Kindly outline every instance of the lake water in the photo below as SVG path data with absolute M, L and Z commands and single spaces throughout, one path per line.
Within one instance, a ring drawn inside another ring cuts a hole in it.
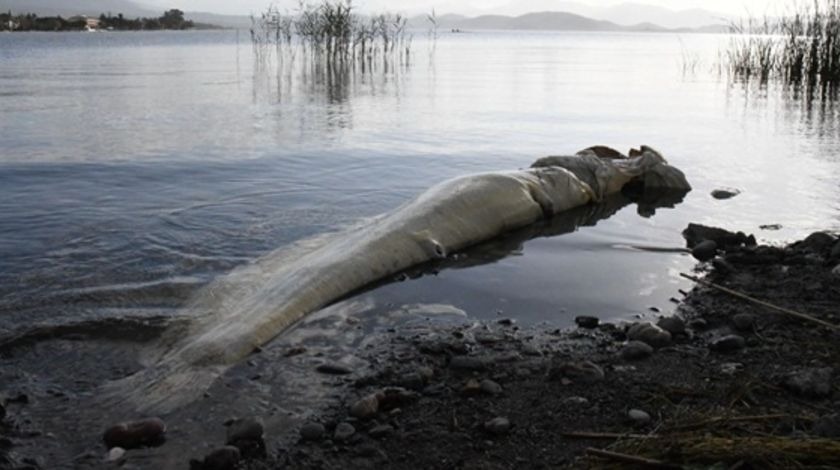
M 175 317 L 199 287 L 275 249 L 307 237 L 335 230 L 395 208 L 436 182 L 467 173 L 528 167 L 539 156 L 571 153 L 597 143 L 623 149 L 650 144 L 686 173 L 694 188 L 682 204 L 640 216 L 634 204 L 575 230 L 576 221 L 560 220 L 540 234 L 525 234 L 468 254 L 469 262 L 404 282 L 386 284 L 359 294 L 356 315 L 369 317 L 401 311 L 465 313 L 469 318 L 511 317 L 524 324 L 544 322 L 564 328 L 579 313 L 620 320 L 672 311 L 679 289 L 690 286 L 677 275 L 695 265 L 686 254 L 638 249 L 683 247 L 680 231 L 691 221 L 755 233 L 760 240 L 785 241 L 820 229 L 840 229 L 840 140 L 838 107 L 827 101 L 810 106 L 780 87 L 728 82 L 711 70 L 725 37 L 706 35 L 487 32 L 442 35 L 434 49 L 421 32 L 415 37 L 411 64 L 349 74 L 339 81 L 302 73 L 292 66 L 255 68 L 246 32 L 223 31 L 182 33 L 0 34 L 0 333 L 7 338 L 43 325 L 73 327 L 88 338 L 139 340 L 147 331 L 124 326 L 114 335 L 90 333 L 113 320 Z M 24 390 L 45 361 L 65 375 L 92 356 L 76 357 L 66 348 L 41 346 L 35 353 L 6 353 L 11 383 Z M 743 191 L 735 199 L 717 201 L 708 194 L 721 186 Z M 695 73 L 686 74 L 681 64 L 695 55 L 700 61 Z M 781 224 L 781 231 L 760 230 L 764 224 Z

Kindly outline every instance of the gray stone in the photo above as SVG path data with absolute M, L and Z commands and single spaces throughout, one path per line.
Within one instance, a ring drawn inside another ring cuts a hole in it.
M 602 368 L 590 361 L 580 361 L 578 362 L 570 361 L 553 363 L 549 371 L 549 378 L 554 380 L 561 379 L 566 379 L 580 383 L 592 383 L 601 381 L 605 378 L 605 374 Z
M 487 365 L 486 361 L 477 357 L 467 356 L 454 356 L 451 360 L 449 365 L 451 369 L 466 371 L 481 371 L 486 369 Z
M 721 200 L 729 199 L 734 197 L 740 194 L 740 190 L 729 188 L 722 188 L 720 189 L 716 189 L 711 192 L 711 196 L 716 199 Z
M 317 366 L 316 370 L 321 373 L 333 375 L 347 375 L 353 372 L 352 368 L 342 364 L 336 363 L 324 363 Z
M 637 409 L 632 409 L 628 411 L 628 417 L 635 423 L 639 425 L 643 425 L 648 424 L 651 420 L 651 416 L 647 412 Z
M 663 317 L 657 322 L 657 326 L 668 332 L 672 335 L 678 335 L 686 333 L 686 326 L 684 321 L 680 317 L 674 316 L 669 317 Z
M 654 349 L 649 345 L 640 341 L 630 341 L 621 349 L 620 354 L 622 359 L 630 361 L 643 359 L 653 355 Z
M 370 437 L 378 439 L 379 438 L 385 437 L 393 433 L 394 429 L 392 425 L 383 424 L 385 425 L 379 425 L 374 427 L 367 432 Z
M 824 398 L 831 394 L 831 381 L 834 370 L 828 366 L 824 368 L 810 368 L 804 369 L 791 373 L 784 377 L 782 384 L 791 391 L 799 395 L 812 398 Z
M 710 349 L 720 352 L 733 352 L 742 349 L 746 346 L 746 342 L 744 338 L 738 335 L 726 335 L 715 339 L 709 344 Z
M 105 459 L 108 462 L 116 462 L 122 459 L 126 455 L 126 450 L 120 447 L 112 447 L 109 451 Z
M 589 400 L 587 398 L 578 396 L 573 396 L 565 399 L 563 401 L 564 404 L 579 406 L 585 406 L 589 404 Z
M 355 428 L 350 423 L 342 422 L 337 425 L 335 429 L 334 435 L 334 439 L 339 442 L 343 442 L 347 440 L 353 436 L 356 432 Z
M 496 417 L 484 423 L 484 429 L 488 432 L 495 435 L 504 435 L 509 431 L 511 427 L 511 423 L 507 418 L 503 417 Z
M 575 318 L 575 322 L 578 327 L 588 329 L 593 329 L 598 326 L 600 321 L 599 318 L 592 316 L 579 316 Z
M 300 435 L 304 440 L 308 440 L 315 441 L 322 439 L 326 432 L 325 428 L 322 424 L 314 422 L 304 424 L 300 430 Z
M 235 419 L 228 424 L 226 436 L 226 444 L 233 444 L 240 441 L 260 441 L 263 436 L 264 429 L 263 425 L 259 420 L 251 418 Z
M 821 417 L 814 423 L 812 430 L 813 433 L 821 437 L 835 439 L 840 438 L 840 414 L 833 414 Z
M 748 331 L 752 330 L 754 323 L 754 319 L 753 315 L 744 313 L 733 315 L 732 322 L 736 329 L 740 331 Z
M 643 342 L 655 348 L 667 347 L 671 342 L 671 334 L 663 329 L 650 323 L 639 323 L 632 326 L 628 332 L 628 337 L 632 340 Z
M 487 379 L 480 382 L 480 388 L 482 392 L 491 395 L 496 395 L 501 394 L 503 390 L 501 386 L 494 381 Z
M 717 243 L 711 240 L 704 240 L 696 245 L 691 252 L 692 256 L 699 261 L 703 262 L 708 261 L 714 258 L 717 252 Z
M 201 465 L 202 470 L 232 470 L 235 468 L 241 457 L 240 451 L 237 447 L 231 446 L 224 446 L 214 450 L 205 457 L 202 466 Z
M 379 400 L 377 394 L 371 394 L 356 401 L 350 408 L 349 412 L 351 416 L 360 419 L 367 419 L 371 418 L 377 414 L 379 406 Z
M 832 269 L 832 275 L 837 278 L 840 278 L 840 265 L 838 265 Z

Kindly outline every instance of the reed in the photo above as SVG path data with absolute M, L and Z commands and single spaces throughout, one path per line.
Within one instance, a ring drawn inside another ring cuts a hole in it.
M 762 81 L 779 79 L 789 84 L 811 88 L 821 87 L 833 89 L 840 85 L 840 0 L 815 0 L 810 4 L 800 4 L 793 12 L 778 19 L 750 20 L 745 24 L 734 24 L 730 26 L 732 38 L 726 50 L 721 54 L 722 68 L 738 79 L 758 79 Z
M 412 37 L 407 31 L 407 18 L 399 14 L 384 13 L 370 16 L 363 16 L 355 13 L 351 0 L 323 0 L 319 3 L 301 2 L 295 11 L 283 13 L 273 6 L 258 16 L 252 16 L 251 37 L 256 60 L 261 63 L 267 62 L 274 53 L 281 62 L 285 58 L 294 58 L 296 51 L 300 50 L 311 58 L 317 58 L 329 67 L 379 60 L 387 62 L 398 61 L 403 64 L 409 62 Z

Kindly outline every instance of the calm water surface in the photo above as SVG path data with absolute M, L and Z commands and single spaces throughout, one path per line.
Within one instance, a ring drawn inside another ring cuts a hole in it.
M 727 83 L 710 70 L 723 37 L 655 34 L 493 33 L 443 35 L 433 55 L 421 34 L 415 39 L 411 65 L 346 74 L 341 81 L 284 66 L 255 67 L 246 34 L 227 31 L 186 33 L 0 34 L 0 333 L 15 334 L 38 324 L 62 325 L 175 314 L 200 286 L 277 248 L 312 235 L 335 230 L 396 207 L 434 183 L 466 173 L 526 167 L 539 156 L 571 153 L 597 143 L 624 149 L 644 143 L 655 147 L 685 172 L 695 189 L 681 205 L 642 217 L 634 204 L 570 233 L 527 240 L 532 234 L 472 254 L 473 263 L 405 282 L 389 284 L 358 295 L 370 315 L 426 304 L 451 306 L 475 318 L 512 317 L 523 323 L 547 322 L 565 327 L 577 313 L 625 320 L 656 307 L 667 313 L 684 282 L 677 275 L 694 265 L 687 255 L 640 250 L 633 247 L 682 247 L 680 232 L 691 220 L 752 232 L 764 240 L 783 241 L 820 229 L 840 229 L 840 137 L 837 108 L 830 102 L 809 107 L 779 88 Z M 684 75 L 680 64 L 686 50 L 702 58 L 697 73 Z M 739 188 L 743 194 L 728 201 L 715 201 L 708 193 L 718 187 Z M 562 222 L 548 233 L 568 232 L 575 227 Z M 781 231 L 760 231 L 762 224 L 782 224 Z

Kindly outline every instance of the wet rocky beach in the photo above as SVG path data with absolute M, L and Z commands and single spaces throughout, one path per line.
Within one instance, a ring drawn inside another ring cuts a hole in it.
M 840 465 L 840 402 L 836 368 L 840 355 L 837 337 L 840 320 L 840 241 L 832 234 L 818 233 L 784 247 L 756 245 L 754 237 L 693 225 L 686 230 L 687 249 L 702 260 L 691 275 L 702 280 L 691 292 L 675 293 L 675 315 L 646 317 L 635 323 L 604 323 L 595 316 L 580 315 L 575 328 L 556 331 L 539 326 L 520 327 L 513 317 L 479 322 L 464 320 L 456 324 L 417 324 L 381 332 L 357 352 L 358 363 L 320 360 L 312 372 L 333 384 L 332 399 L 280 434 L 264 429 L 262 415 L 219 418 L 220 437 L 209 437 L 206 453 L 183 457 L 183 469 L 350 468 L 499 469 L 518 468 L 830 468 Z M 45 468 L 38 458 L 18 448 L 40 424 L 22 420 L 29 397 L 2 389 L 0 468 Z M 86 467 L 143 468 L 130 447 L 169 445 L 176 436 L 154 443 L 142 434 L 134 441 L 112 430 L 103 442 L 89 443 L 94 451 Z M 159 422 L 128 423 L 117 432 L 145 427 L 164 435 Z M 287 361 L 310 354 L 306 348 L 286 348 Z

